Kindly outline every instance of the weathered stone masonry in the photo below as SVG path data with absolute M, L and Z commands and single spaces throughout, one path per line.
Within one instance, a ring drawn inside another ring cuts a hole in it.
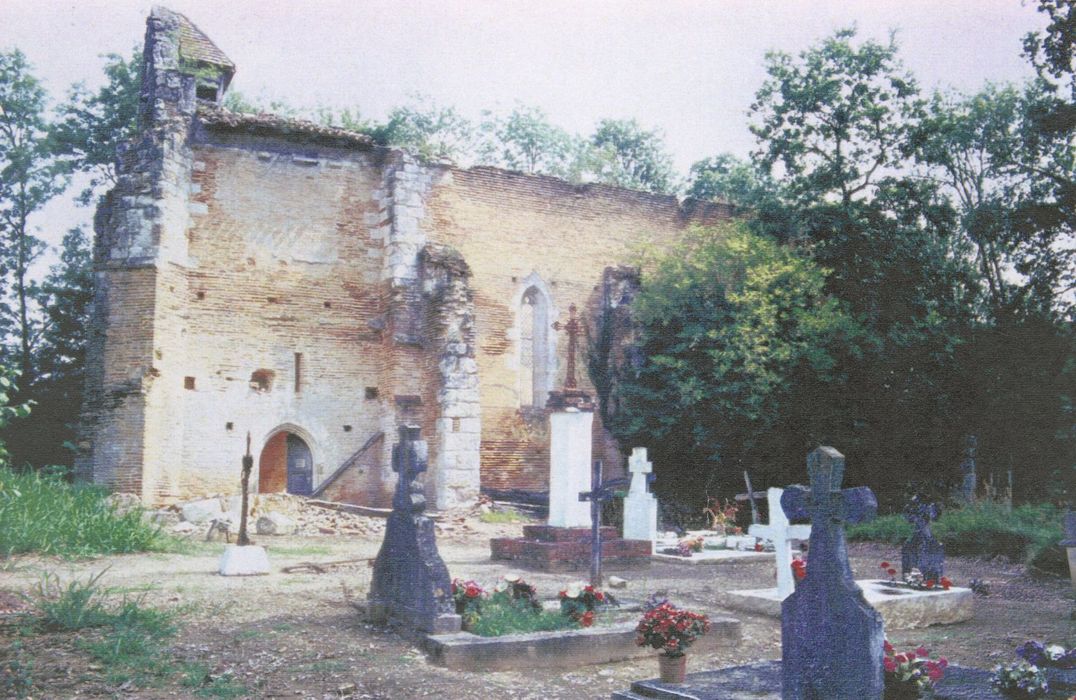
M 543 326 L 565 318 L 572 302 L 593 319 L 602 302 L 606 271 L 630 261 L 633 247 L 730 215 L 720 206 L 685 208 L 675 198 L 486 168 L 461 169 L 375 146 L 363 135 L 265 115 L 238 115 L 217 106 L 235 67 L 188 19 L 158 7 L 148 19 L 140 136 L 119 153 L 119 182 L 96 216 L 94 313 L 78 467 L 82 477 L 156 501 L 237 490 L 237 460 L 251 431 L 259 472 L 251 481 L 269 489 L 285 484 L 283 432 L 306 443 L 312 463 L 312 486 L 325 496 L 384 506 L 392 493 L 391 438 L 401 422 L 419 425 L 431 451 L 427 498 L 441 509 L 474 498 L 480 489 L 542 491 L 548 487 L 546 416 L 533 391 L 563 382 L 565 342 Z M 599 429 L 594 446 L 607 463 L 620 462 L 617 446 Z

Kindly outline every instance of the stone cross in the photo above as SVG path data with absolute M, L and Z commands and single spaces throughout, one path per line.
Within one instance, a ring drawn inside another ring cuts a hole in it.
M 855 698 L 863 700 L 881 700 L 884 691 L 883 670 L 883 650 L 884 632 L 882 618 L 867 602 L 852 577 L 843 525 L 870 520 L 876 515 L 877 501 L 868 487 L 841 490 L 845 459 L 835 448 L 822 446 L 807 455 L 811 488 L 791 487 L 785 490 L 780 502 L 786 515 L 792 522 L 810 516 L 812 526 L 806 579 L 782 602 L 782 700 L 821 700 L 831 698 Z
M 591 505 L 591 551 L 590 584 L 595 587 L 599 587 L 602 582 L 602 548 L 601 525 L 601 504 L 615 497 L 617 490 L 628 485 L 628 479 L 622 478 L 602 482 L 602 461 L 594 461 L 592 472 L 591 491 L 579 492 L 579 501 L 584 502 L 589 501 Z
M 794 588 L 793 573 L 791 569 L 792 557 L 792 541 L 806 541 L 811 535 L 811 526 L 804 524 L 791 525 L 781 505 L 783 489 L 770 487 L 767 491 L 767 499 L 769 511 L 769 525 L 754 524 L 749 527 L 748 534 L 757 537 L 769 540 L 774 544 L 777 573 L 777 591 L 781 600 L 791 594 Z
M 425 505 L 422 483 L 416 479 L 427 467 L 427 443 L 420 439 L 420 428 L 413 426 L 399 426 L 398 443 L 392 447 L 393 468 L 399 476 L 393 503 L 393 509 L 388 518 L 383 542 L 375 561 L 368 599 L 368 612 L 371 620 L 378 624 L 396 623 L 413 630 L 436 633 L 458 632 L 461 624 L 452 599 L 450 576 L 436 546 L 433 523 L 423 512 Z
M 416 426 L 398 426 L 399 442 L 392 447 L 392 469 L 399 474 L 393 501 L 393 508 L 419 513 L 425 510 L 425 497 L 422 483 L 417 480 L 419 475 L 427 470 L 428 464 L 428 447 L 426 441 L 420 440 L 420 428 Z
M 583 331 L 583 325 L 576 317 L 576 308 L 575 304 L 571 304 L 569 308 L 569 319 L 566 324 L 562 324 L 558 321 L 553 323 L 552 326 L 556 331 L 564 330 L 568 336 L 567 370 L 564 387 L 566 390 L 577 388 L 575 373 L 575 356 L 577 348 L 577 341 L 578 337 Z
M 932 535 L 930 522 L 938 517 L 939 511 L 936 504 L 923 502 L 914 496 L 904 509 L 904 517 L 914 527 L 914 532 L 902 546 L 902 575 L 906 576 L 913 568 L 918 569 L 922 575 L 924 581 L 932 580 L 938 583 L 944 574 L 944 564 L 945 556 L 944 545 Z
M 647 488 L 653 478 L 652 465 L 647 458 L 647 448 L 635 447 L 628 461 L 629 470 L 632 476 L 629 492 L 624 502 L 623 537 L 627 539 L 635 539 L 655 541 L 657 536 L 657 501 Z

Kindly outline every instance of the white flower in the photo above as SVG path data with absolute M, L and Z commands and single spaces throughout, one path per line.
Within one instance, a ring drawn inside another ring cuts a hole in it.
M 584 582 L 571 582 L 566 589 L 566 596 L 569 598 L 578 598 L 581 594 L 586 585 Z
M 1044 651 L 1047 657 L 1052 661 L 1056 661 L 1062 658 L 1066 652 L 1065 648 L 1056 644 L 1052 644 L 1045 647 Z
M 521 579 L 521 575 L 514 573 L 510 573 L 503 576 L 503 580 L 508 583 L 518 583 Z

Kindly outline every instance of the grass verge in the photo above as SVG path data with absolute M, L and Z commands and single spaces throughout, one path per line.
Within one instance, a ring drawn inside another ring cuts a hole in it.
M 1062 514 L 1058 508 L 1050 504 L 1027 504 L 1009 510 L 994 503 L 984 503 L 945 511 L 932 526 L 933 533 L 945 545 L 947 554 L 987 557 L 1002 556 L 1054 574 L 1067 575 L 1067 563 L 1065 552 L 1057 543 L 1062 539 Z M 877 541 L 900 544 L 912 534 L 912 526 L 900 515 L 890 515 L 849 527 L 847 533 L 849 539 Z
M 160 550 L 168 546 L 171 539 L 162 533 L 160 527 L 145 520 L 142 509 L 136 508 L 121 514 L 108 502 L 106 492 L 98 487 L 68 484 L 59 477 L 35 472 L 17 473 L 6 467 L 0 467 L 0 556 L 32 552 L 65 556 L 80 556 Z

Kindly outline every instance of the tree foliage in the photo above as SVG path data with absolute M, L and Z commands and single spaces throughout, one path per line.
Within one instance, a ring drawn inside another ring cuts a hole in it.
M 598 182 L 658 193 L 669 193 L 675 189 L 671 157 L 666 150 L 663 136 L 656 130 L 645 130 L 633 119 L 603 119 L 590 137 L 590 143 L 594 150 L 590 157 L 589 169 Z
M 7 352 L 13 354 L 25 383 L 33 378 L 32 351 L 37 339 L 33 322 L 31 265 L 45 251 L 45 244 L 33 232 L 29 219 L 66 185 L 66 169 L 54 156 L 49 143 L 45 90 L 31 72 L 31 68 L 21 51 L 0 53 L 0 242 L 0 323 L 0 329 L 9 343 Z
M 749 468 L 770 483 L 786 483 L 798 477 L 800 458 L 812 441 L 826 436 L 826 413 L 816 411 L 816 401 L 845 382 L 836 360 L 864 343 L 863 329 L 839 302 L 825 294 L 825 273 L 800 253 L 769 238 L 749 232 L 743 224 L 730 224 L 712 229 L 695 229 L 675 245 L 651 252 L 643 262 L 643 288 L 634 305 L 644 363 L 636 370 L 625 369 L 618 390 L 614 428 L 627 444 L 650 444 L 661 468 L 658 489 L 698 494 L 705 473 L 711 488 L 734 488 L 742 469 Z M 789 421 L 802 431 L 789 442 Z
M 482 125 L 483 140 L 479 153 L 480 160 L 484 163 L 532 174 L 539 173 L 571 178 L 577 149 L 574 139 L 564 130 L 551 123 L 541 108 L 518 105 L 508 115 L 496 115 L 488 113 Z
M 143 60 L 141 47 L 136 46 L 127 60 L 119 54 L 106 54 L 103 69 L 106 81 L 96 92 L 90 91 L 84 83 L 75 84 L 70 90 L 66 102 L 61 105 L 59 119 L 52 129 L 52 150 L 55 155 L 68 158 L 73 169 L 91 174 L 90 182 L 80 195 L 82 203 L 90 203 L 100 187 L 116 185 L 115 161 L 117 145 L 135 136 L 137 129 L 139 94 L 141 85 Z

